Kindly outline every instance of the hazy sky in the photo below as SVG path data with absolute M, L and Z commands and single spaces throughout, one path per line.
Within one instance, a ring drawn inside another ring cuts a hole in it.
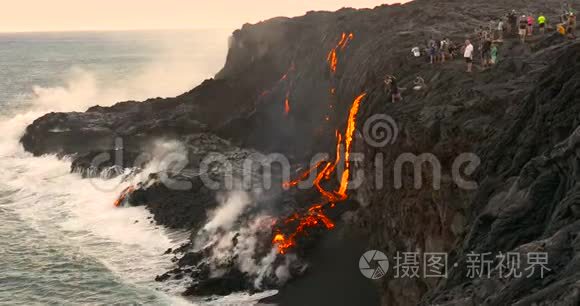
M 237 28 L 247 21 L 252 23 L 277 16 L 294 16 L 301 15 L 310 10 L 335 10 L 345 7 L 361 8 L 366 7 L 372 7 L 389 2 L 403 2 L 394 0 L 231 0 L 0 0 L 0 32 L 25 31 L 97 30 L 142 29 L 208 28 Z

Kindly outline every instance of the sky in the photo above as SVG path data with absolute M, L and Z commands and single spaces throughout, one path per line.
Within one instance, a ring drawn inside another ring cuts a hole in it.
M 62 31 L 103 30 L 173 29 L 223 28 L 234 29 L 247 22 L 253 23 L 277 16 L 300 16 L 311 10 L 336 10 L 343 7 L 370 8 L 389 2 L 403 2 L 394 0 L 205 0 L 0 0 L 0 32 Z

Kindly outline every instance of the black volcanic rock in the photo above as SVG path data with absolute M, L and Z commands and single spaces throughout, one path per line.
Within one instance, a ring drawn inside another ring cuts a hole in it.
M 212 277 L 195 284 L 186 290 L 183 295 L 188 296 L 205 296 L 218 295 L 225 296 L 235 292 L 241 292 L 253 290 L 253 286 L 250 286 L 251 282 L 245 274 L 236 269 L 231 269 L 224 275 L 217 277 Z
M 579 106 L 580 67 L 578 54 L 580 42 L 551 47 L 545 58 L 546 66 L 538 76 L 536 86 L 519 104 L 507 127 L 481 145 L 480 152 L 484 162 L 478 173 L 482 183 L 472 202 L 470 230 L 456 258 L 457 262 L 465 262 L 468 252 L 518 252 L 525 259 L 528 252 L 546 252 L 549 256 L 547 276 L 504 280 L 495 275 L 490 279 L 469 279 L 465 277 L 465 270 L 460 268 L 451 270 L 450 279 L 433 293 L 428 301 L 444 305 L 443 301 L 468 300 L 478 304 L 499 305 L 516 303 L 523 305 L 550 303 L 557 305 L 571 305 L 577 303 L 580 297 L 573 289 L 578 279 L 577 268 L 577 236 L 579 232 L 577 217 L 574 213 L 578 194 L 578 158 L 577 153 L 580 148 Z M 499 289 L 487 293 L 483 288 L 492 286 Z M 456 288 L 470 288 L 471 294 Z
M 216 191 L 207 188 L 198 177 L 188 177 L 176 175 L 178 176 L 171 176 L 171 180 L 178 181 L 182 184 L 187 184 L 188 188 L 181 190 L 172 189 L 161 181 L 156 179 L 145 187 L 139 188 L 131 194 L 130 201 L 131 205 L 138 206 L 145 205 L 153 213 L 154 219 L 158 224 L 162 224 L 171 228 L 184 229 L 194 229 L 202 225 L 207 216 L 206 212 L 217 207 Z

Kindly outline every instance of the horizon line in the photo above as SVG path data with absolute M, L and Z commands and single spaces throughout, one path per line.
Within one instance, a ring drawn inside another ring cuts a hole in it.
M 388 6 L 398 4 L 403 5 L 414 0 L 398 0 L 401 2 L 386 3 L 373 7 L 367 7 L 357 8 L 345 6 L 335 10 L 311 10 L 292 16 L 274 16 L 268 17 L 262 20 L 254 21 L 248 21 L 238 25 L 229 27 L 228 26 L 220 27 L 206 27 L 192 28 L 188 27 L 166 28 L 139 28 L 117 29 L 96 29 L 92 28 L 84 29 L 55 29 L 43 30 L 39 29 L 25 30 L 0 30 L 0 34 L 14 34 L 37 33 L 63 33 L 86 32 L 125 32 L 148 31 L 178 31 L 180 30 L 184 31 L 199 30 L 232 30 L 241 29 L 243 25 L 250 23 L 251 24 L 257 24 L 269 20 L 279 18 L 288 18 L 290 19 L 298 17 L 302 17 L 312 12 L 321 13 L 334 13 L 345 9 L 362 10 L 368 9 L 371 10 L 384 5 Z
M 139 32 L 170 31 L 186 31 L 209 30 L 234 30 L 237 28 L 219 27 L 204 27 L 200 28 L 151 28 L 117 29 L 62 29 L 40 30 L 0 30 L 0 34 L 24 34 L 47 33 L 72 33 L 95 32 Z

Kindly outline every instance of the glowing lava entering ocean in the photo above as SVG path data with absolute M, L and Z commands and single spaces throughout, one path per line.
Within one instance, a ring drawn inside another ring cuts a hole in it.
M 356 120 L 362 100 L 367 96 L 365 92 L 356 97 L 350 109 L 348 120 L 344 137 L 337 131 L 336 159 L 334 162 L 320 162 L 314 167 L 301 174 L 298 179 L 290 182 L 284 183 L 285 188 L 296 186 L 299 182 L 308 178 L 313 171 L 319 169 L 321 165 L 324 165 L 322 172 L 318 173 L 314 181 L 314 185 L 319 192 L 322 198 L 320 203 L 313 204 L 305 213 L 301 214 L 297 213 L 284 220 L 284 225 L 296 224 L 295 230 L 291 233 L 285 235 L 278 229 L 272 241 L 277 247 L 280 254 L 286 254 L 288 250 L 296 246 L 296 238 L 300 235 L 307 235 L 306 229 L 315 227 L 324 226 L 327 230 L 336 227 L 332 220 L 325 214 L 324 209 L 328 203 L 332 209 L 333 204 L 346 200 L 349 197 L 347 193 L 349 182 L 351 164 L 349 160 L 352 147 L 353 136 L 356 129 Z M 331 176 L 335 171 L 339 162 L 344 161 L 345 167 L 337 190 L 333 191 L 324 190 L 320 182 L 329 180 Z M 341 158 L 341 147 L 343 139 L 345 148 L 343 158 Z

